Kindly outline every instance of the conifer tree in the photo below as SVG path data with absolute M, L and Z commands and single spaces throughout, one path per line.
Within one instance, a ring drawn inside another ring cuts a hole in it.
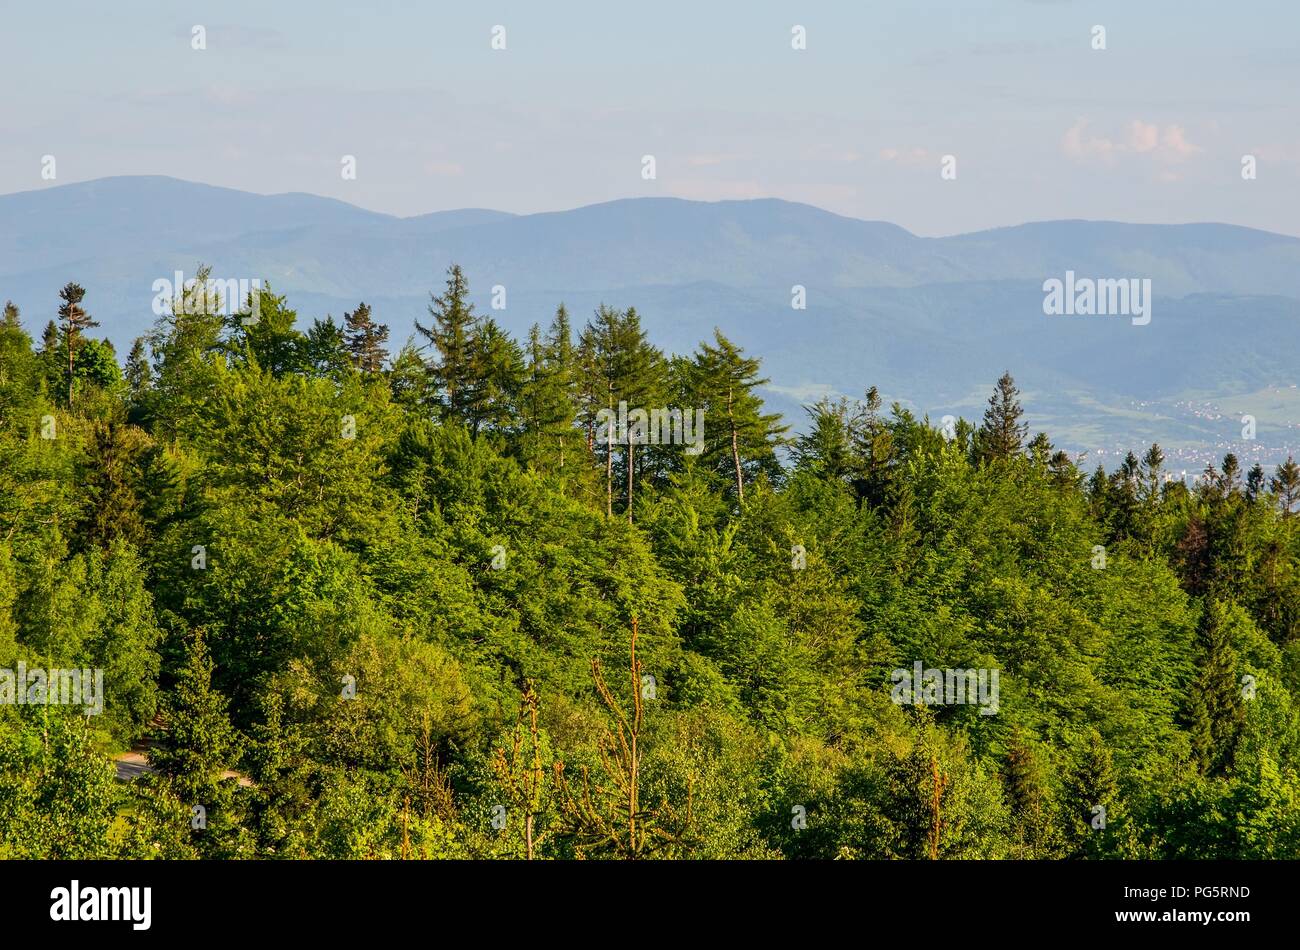
M 1048 476 L 1053 485 L 1061 489 L 1075 489 L 1078 485 L 1081 476 L 1068 453 L 1063 450 L 1057 450 L 1051 457 L 1048 464 Z
M 385 345 L 389 336 L 389 328 L 373 320 L 370 306 L 362 301 L 354 311 L 344 313 L 346 346 L 354 363 L 363 373 L 375 374 L 381 370 L 388 357 Z
M 1187 705 L 1187 716 L 1194 754 L 1202 774 L 1219 775 L 1231 765 L 1245 714 L 1240 684 L 1237 676 L 1238 654 L 1232 643 L 1227 607 L 1223 602 L 1211 599 L 1204 606 L 1198 632 L 1201 654 L 1198 664 L 1198 674 L 1191 684 Z
M 98 322 L 92 319 L 82 306 L 86 291 L 78 284 L 70 282 L 58 293 L 63 302 L 59 308 L 59 317 L 62 324 L 63 344 L 66 350 L 67 360 L 67 398 L 70 406 L 72 402 L 73 396 L 74 365 L 76 353 L 82 346 L 85 332 L 91 328 L 99 326 Z
M 132 402 L 138 405 L 152 386 L 152 373 L 146 353 L 144 337 L 137 337 L 133 342 L 125 367 L 124 376 L 127 383 Z
M 578 359 L 572 338 L 572 331 L 567 310 L 562 302 L 558 307 L 545 341 L 546 366 L 548 371 L 549 384 L 558 394 L 552 397 L 552 404 L 558 409 L 562 409 L 563 419 L 553 419 L 549 436 L 556 441 L 558 452 L 558 468 L 564 469 L 567 448 L 572 439 L 572 429 L 578 410 L 575 400 L 578 369 Z
M 163 707 L 163 717 L 167 727 L 166 740 L 150 751 L 150 762 L 163 774 L 172 778 L 189 803 L 202 803 L 204 795 L 213 785 L 222 770 L 230 765 L 236 751 L 236 735 L 227 715 L 228 700 L 212 685 L 213 666 L 202 633 L 197 630 L 186 644 L 184 664 L 178 672 L 175 685 L 167 695 Z
M 462 378 L 463 418 L 474 435 L 487 428 L 502 431 L 512 430 L 517 418 L 517 403 L 526 373 L 523 353 L 518 344 L 491 318 L 483 318 L 475 324 L 470 341 L 468 373 Z
M 1246 496 L 1248 500 L 1255 501 L 1260 495 L 1264 489 L 1266 478 L 1262 465 L 1256 461 L 1248 473 L 1246 483 Z
M 324 320 L 318 319 L 314 320 L 303 344 L 305 363 L 316 375 L 342 378 L 354 364 L 347 346 L 344 328 L 333 321 L 332 316 L 328 315 Z
M 429 374 L 427 366 L 412 343 L 407 342 L 393 359 L 388 375 L 388 381 L 394 402 L 410 410 L 426 407 L 431 399 Z
M 1080 752 L 1074 767 L 1066 776 L 1062 793 L 1062 804 L 1066 813 L 1071 855 L 1078 857 L 1100 857 L 1105 853 L 1108 837 L 1105 830 L 1120 818 L 1118 803 L 1118 781 L 1111 753 L 1097 729 L 1090 729 L 1086 746 Z
M 1229 496 L 1238 492 L 1238 480 L 1240 476 L 1240 464 L 1234 453 L 1229 453 L 1224 456 L 1221 475 L 1222 490 L 1225 496 Z
M 566 443 L 572 432 L 574 413 L 568 390 L 567 369 L 550 344 L 542 340 L 540 328 L 534 324 L 529 333 L 527 373 L 521 391 L 520 406 L 524 421 L 523 441 L 525 459 L 549 471 L 560 471 L 564 468 Z
M 860 460 L 861 477 L 854 485 L 859 500 L 866 499 L 875 507 L 883 506 L 890 495 L 890 471 L 894 461 L 895 450 L 893 432 L 881 415 L 882 399 L 876 386 L 872 386 L 867 390 L 861 410 L 852 420 L 851 428 L 855 450 Z
M 775 449 L 789 427 L 781 423 L 779 415 L 764 413 L 762 401 L 755 391 L 770 381 L 759 376 L 761 360 L 744 356 L 744 351 L 715 329 L 713 343 L 704 342 L 694 358 L 695 391 L 705 410 L 705 440 L 704 459 L 720 473 L 729 475 L 735 486 L 737 500 L 743 502 L 746 476 L 752 477 L 760 471 L 773 471 L 775 467 Z
M 1009 743 L 1003 778 L 1013 819 L 1018 823 L 1024 840 L 1029 849 L 1028 857 L 1037 857 L 1042 838 L 1044 822 L 1044 794 L 1042 781 L 1034 754 L 1023 734 L 1017 729 L 1012 735 Z
M 1280 509 L 1285 517 L 1295 514 L 1296 504 L 1300 499 L 1300 467 L 1291 455 L 1286 462 L 1279 466 L 1270 483 L 1270 490 L 1276 495 Z
M 428 310 L 434 321 L 432 326 L 426 327 L 416 321 L 416 329 L 435 350 L 431 373 L 444 416 L 468 425 L 473 383 L 474 336 L 477 319 L 469 295 L 468 282 L 460 266 L 454 263 L 449 269 L 444 293 L 433 297 Z
M 1029 427 L 1020 421 L 1024 411 L 1018 398 L 1020 394 L 1010 373 L 1006 371 L 998 380 L 994 392 L 990 397 L 978 438 L 982 460 L 1006 460 L 1019 453 Z
M 1145 478 L 1145 502 L 1149 505 L 1159 501 L 1161 488 L 1161 472 L 1165 457 L 1161 448 L 1157 443 L 1153 443 L 1142 459 Z

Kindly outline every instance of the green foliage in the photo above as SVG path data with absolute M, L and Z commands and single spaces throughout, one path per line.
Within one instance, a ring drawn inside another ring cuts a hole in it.
M 1227 456 L 1194 491 L 1164 481 L 1161 447 L 1134 450 L 1113 470 L 1084 475 L 1042 432 L 1030 439 L 1013 379 L 1001 378 L 982 421 L 938 429 L 869 387 L 861 400 L 821 400 L 784 458 L 786 425 L 761 404 L 762 364 L 717 332 L 692 355 L 663 354 L 633 308 L 600 307 L 577 335 L 563 306 L 521 344 L 471 307 L 466 274 L 452 266 L 421 339 L 387 358 L 387 332 L 366 306 L 301 327 L 288 299 L 269 290 L 231 307 L 205 293 L 205 267 L 119 368 L 111 346 L 86 337 L 85 291 L 74 284 L 36 346 L 13 306 L 0 319 L 0 666 L 103 670 L 103 713 L 56 705 L 0 703 L 0 857 L 329 858 L 1280 858 L 1300 855 L 1300 476 L 1287 464 L 1271 480 Z M 600 421 L 619 406 L 704 411 L 703 451 L 618 436 Z M 918 662 L 924 670 L 997 672 L 1001 689 L 993 706 L 937 699 L 902 705 L 890 687 Z M 144 777 L 116 782 L 111 758 L 132 746 L 148 759 Z

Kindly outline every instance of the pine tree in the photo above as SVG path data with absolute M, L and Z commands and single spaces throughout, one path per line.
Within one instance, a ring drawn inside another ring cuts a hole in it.
M 1194 753 L 1202 774 L 1219 775 L 1231 765 L 1245 715 L 1241 687 L 1237 677 L 1238 654 L 1232 644 L 1226 605 L 1218 600 L 1209 600 L 1204 607 L 1198 633 L 1201 655 L 1198 665 L 1198 675 L 1191 684 L 1186 715 Z
M 1037 857 L 1043 831 L 1044 797 L 1042 782 L 1033 752 L 1018 728 L 1010 739 L 1003 776 L 1008 801 L 1013 819 L 1019 824 L 1022 835 L 1029 848 L 1028 857 Z
M 385 345 L 389 336 L 389 328 L 373 320 L 370 306 L 361 301 L 354 311 L 344 313 L 346 345 L 354 363 L 363 373 L 375 374 L 381 370 L 388 357 Z
M 347 346 L 344 328 L 333 321 L 332 316 L 328 315 L 324 320 L 314 319 L 303 344 L 304 363 L 317 375 L 340 379 L 354 366 L 351 355 Z
M 138 405 L 152 386 L 152 373 L 146 353 L 144 337 L 137 337 L 134 341 L 127 360 L 124 374 L 129 390 L 132 402 Z
M 564 468 L 566 441 L 571 435 L 574 413 L 568 390 L 568 371 L 552 344 L 542 341 L 540 328 L 535 325 L 530 329 L 527 351 L 528 363 L 525 379 L 521 391 L 520 406 L 524 421 L 523 452 L 525 460 L 549 471 L 558 471 Z
M 62 322 L 63 344 L 66 349 L 67 361 L 67 397 L 69 405 L 72 404 L 75 355 L 82 345 L 85 332 L 91 328 L 99 326 L 98 322 L 92 319 L 81 305 L 86 293 L 85 289 L 70 281 L 59 293 L 62 303 L 59 308 L 59 317 Z
M 860 501 L 866 500 L 875 507 L 883 506 L 890 495 L 891 470 L 895 461 L 895 450 L 893 432 L 881 415 L 882 399 L 876 386 L 872 386 L 867 390 L 860 412 L 854 414 L 851 420 L 852 441 L 859 460 L 860 478 L 855 480 L 855 491 Z
M 445 418 L 469 424 L 469 404 L 473 398 L 473 374 L 474 342 L 477 320 L 469 295 L 468 282 L 460 266 L 454 263 L 449 269 L 444 294 L 434 297 L 428 309 L 434 320 L 433 326 L 427 328 L 416 321 L 416 329 L 436 351 L 431 373 Z
M 1020 422 L 1023 410 L 1019 400 L 1019 392 L 1010 373 L 1006 371 L 1000 378 L 989 400 L 977 438 L 981 459 L 989 461 L 1009 459 L 1020 451 L 1029 426 Z
M 474 435 L 488 428 L 504 432 L 512 430 L 518 417 L 517 403 L 526 373 L 523 353 L 518 344 L 491 318 L 483 318 L 475 324 L 470 340 L 468 371 L 462 378 L 463 418 Z
M 236 751 L 236 735 L 227 715 L 228 701 L 212 684 L 213 666 L 202 633 L 196 631 L 186 645 L 185 662 L 178 672 L 176 683 L 164 701 L 163 716 L 167 729 L 166 740 L 150 751 L 150 761 L 159 772 L 172 778 L 188 803 L 201 803 L 222 770 L 230 765 Z
M 1051 457 L 1048 464 L 1048 476 L 1053 485 L 1061 489 L 1073 489 L 1077 487 L 1081 476 L 1068 453 L 1063 450 L 1057 450 Z
M 1262 465 L 1257 462 L 1252 467 L 1248 473 L 1246 484 L 1246 495 L 1247 499 L 1253 502 L 1259 497 L 1264 488 L 1266 477 Z
M 1106 832 L 1120 817 L 1118 802 L 1118 782 L 1111 753 L 1097 729 L 1090 729 L 1086 746 L 1079 752 L 1074 768 L 1066 775 L 1062 795 L 1062 804 L 1067 815 L 1066 828 L 1070 841 L 1070 853 L 1077 857 L 1101 857 L 1105 852 L 1109 837 Z
M 1295 513 L 1296 504 L 1300 499 L 1300 467 L 1291 455 L 1286 462 L 1279 466 L 1270 483 L 1270 489 L 1277 497 L 1279 506 L 1284 516 L 1289 517 Z
M 1161 488 L 1161 472 L 1165 457 L 1159 444 L 1153 443 L 1142 459 L 1145 476 L 1145 500 L 1147 504 L 1154 504 L 1159 501 Z
M 703 459 L 721 473 L 729 475 L 735 486 L 737 500 L 743 503 L 746 474 L 752 477 L 762 471 L 773 471 L 776 466 L 775 451 L 789 427 L 780 423 L 780 415 L 763 413 L 762 399 L 754 391 L 770 381 L 759 376 L 761 360 L 743 356 L 743 350 L 732 343 L 715 327 L 713 344 L 703 343 L 695 358 L 695 390 L 705 410 L 705 445 Z
M 1224 456 L 1222 467 L 1221 481 L 1223 494 L 1228 497 L 1238 491 L 1238 481 L 1240 474 L 1240 468 L 1238 460 L 1234 453 L 1229 453 Z

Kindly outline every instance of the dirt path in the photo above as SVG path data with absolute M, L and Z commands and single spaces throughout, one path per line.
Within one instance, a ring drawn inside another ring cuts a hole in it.
M 128 782 L 133 781 L 148 773 L 157 771 L 148 761 L 148 749 L 156 743 L 149 739 L 136 740 L 130 751 L 113 756 L 117 780 Z M 224 770 L 218 778 L 224 779 L 235 778 L 241 787 L 253 787 L 254 783 L 247 776 L 232 770 Z

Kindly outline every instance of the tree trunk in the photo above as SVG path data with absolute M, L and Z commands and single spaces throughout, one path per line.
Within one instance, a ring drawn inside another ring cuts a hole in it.
M 629 524 L 633 524 L 633 514 L 632 507 L 633 503 L 634 459 L 634 446 L 631 427 L 629 425 L 627 453 L 627 463 L 628 467 L 627 478 L 627 520 Z
M 740 457 L 738 447 L 738 434 L 733 414 L 733 390 L 729 388 L 728 399 L 728 416 L 731 432 L 732 453 L 735 471 L 738 496 L 738 501 L 743 502 L 743 480 Z
M 69 323 L 66 333 L 66 343 L 68 351 L 68 404 L 71 409 L 73 399 L 73 380 L 74 376 L 73 349 L 73 332 L 71 322 Z
M 614 439 L 614 425 L 612 415 L 612 381 L 609 385 L 609 395 L 608 399 L 611 416 L 607 421 L 607 460 L 606 467 L 607 489 L 607 517 L 612 517 L 612 463 Z

